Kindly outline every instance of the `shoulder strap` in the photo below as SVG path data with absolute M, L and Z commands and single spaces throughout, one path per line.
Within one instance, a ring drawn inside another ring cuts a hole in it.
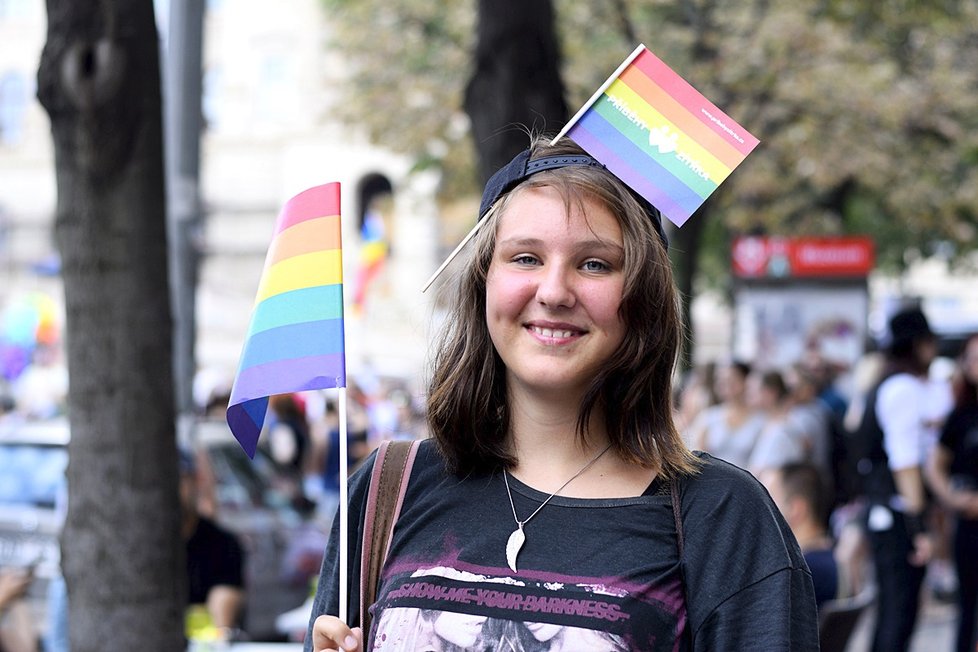
M 681 500 L 679 490 L 679 482 L 677 478 L 673 478 L 670 482 L 671 501 L 675 524 L 677 537 L 677 543 L 680 565 L 682 562 L 684 551 L 684 538 L 683 525 L 681 511 Z
M 688 597 L 684 566 L 684 534 L 681 507 L 680 478 L 675 477 L 670 480 L 670 488 L 672 508 L 675 523 L 679 564 L 679 573 L 683 598 L 688 613 Z M 692 631 L 687 616 L 683 634 L 683 645 L 680 649 L 692 650 Z
M 370 615 L 368 610 L 375 600 L 381 570 L 386 559 L 393 529 L 399 515 L 420 441 L 384 441 L 378 450 L 371 476 L 368 492 L 364 525 L 360 575 L 360 619 L 365 639 L 370 635 Z

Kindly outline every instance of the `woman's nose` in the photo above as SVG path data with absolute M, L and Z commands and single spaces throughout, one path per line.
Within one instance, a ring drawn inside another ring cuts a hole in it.
M 562 307 L 567 308 L 572 307 L 576 301 L 572 279 L 569 272 L 557 266 L 548 266 L 541 270 L 537 292 L 537 299 L 540 303 L 552 308 Z

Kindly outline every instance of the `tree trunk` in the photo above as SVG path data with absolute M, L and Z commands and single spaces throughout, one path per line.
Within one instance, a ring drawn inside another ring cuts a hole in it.
M 529 143 L 523 128 L 556 133 L 568 119 L 563 86 L 559 71 L 560 56 L 554 26 L 554 17 L 550 0 L 478 0 L 478 28 L 474 73 L 466 89 L 464 105 L 473 127 L 480 176 L 484 183 L 499 168 L 507 163 Z
M 55 148 L 57 203 L 55 227 L 65 286 L 71 436 L 68 473 L 69 507 L 62 542 L 62 565 L 68 589 L 70 640 L 72 652 L 130 650 L 170 652 L 183 649 L 183 610 L 186 582 L 179 525 L 171 350 L 172 325 L 168 292 L 158 39 L 151 0 L 47 0 L 48 31 L 38 73 L 38 96 L 50 116 Z
M 694 297 L 695 282 L 703 230 L 707 219 L 710 219 L 708 207 L 702 206 L 697 213 L 680 228 L 672 228 L 669 234 L 670 242 L 670 254 L 678 291 L 682 301 L 681 312 L 685 334 L 679 368 L 686 370 L 692 367 L 695 354 L 695 342 L 693 330 L 691 304 Z

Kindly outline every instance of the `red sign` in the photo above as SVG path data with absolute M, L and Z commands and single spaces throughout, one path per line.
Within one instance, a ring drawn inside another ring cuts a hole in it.
M 779 278 L 866 277 L 874 266 L 874 243 L 870 237 L 851 237 L 786 238 L 770 237 L 740 237 L 734 240 L 732 254 L 733 274 L 740 278 Z

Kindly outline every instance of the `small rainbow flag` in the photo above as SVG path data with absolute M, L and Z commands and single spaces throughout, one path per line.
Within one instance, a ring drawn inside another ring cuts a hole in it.
M 681 226 L 758 144 L 758 140 L 713 104 L 653 54 L 640 44 L 564 128 L 554 141 L 565 135 L 569 136 L 635 191 L 654 205 L 676 225 Z
M 330 183 L 308 189 L 289 200 L 278 216 L 273 239 L 267 253 L 249 328 L 227 410 L 227 423 L 244 450 L 253 458 L 264 420 L 270 395 L 314 389 L 345 387 L 346 382 L 343 313 L 342 258 L 339 183 Z

